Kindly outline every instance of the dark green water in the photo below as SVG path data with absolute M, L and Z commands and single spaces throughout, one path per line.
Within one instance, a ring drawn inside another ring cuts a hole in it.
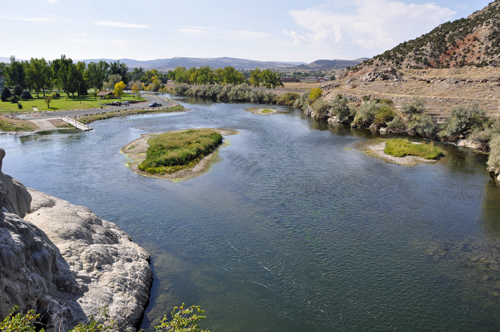
M 244 111 L 250 104 L 221 104 L 178 99 L 192 110 L 186 113 L 130 116 L 93 123 L 94 131 L 83 133 L 37 135 L 28 137 L 0 136 L 1 145 L 7 152 L 3 170 L 28 186 L 90 208 L 103 218 L 115 223 L 131 235 L 134 240 L 151 252 L 155 280 L 143 327 L 150 327 L 174 306 L 182 303 L 202 305 L 208 316 L 202 327 L 217 331 L 500 331 L 500 190 L 485 171 L 486 156 L 449 145 L 442 145 L 447 155 L 437 164 L 406 167 L 391 164 L 366 156 L 353 147 L 356 143 L 373 135 L 370 131 L 330 126 L 306 118 L 291 108 L 281 108 L 286 113 L 263 116 Z M 137 176 L 124 166 L 128 159 L 119 152 L 120 148 L 144 133 L 200 127 L 226 128 L 241 131 L 240 135 L 228 137 L 230 145 L 220 149 L 219 160 L 207 174 L 179 183 Z

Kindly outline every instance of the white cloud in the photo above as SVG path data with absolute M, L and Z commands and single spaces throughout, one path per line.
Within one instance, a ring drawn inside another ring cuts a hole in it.
M 31 22 L 57 22 L 57 20 L 51 18 L 45 17 L 24 17 L 12 16 L 0 15 L 0 18 L 12 20 L 24 21 Z
M 355 7 L 352 13 L 347 14 L 321 8 L 311 8 L 303 10 L 291 11 L 289 13 L 297 24 L 306 29 L 308 33 L 301 35 L 295 31 L 288 31 L 284 30 L 284 34 L 292 38 L 295 44 L 310 44 L 341 48 L 361 48 L 361 49 L 382 51 L 393 47 L 399 43 L 409 39 L 413 39 L 431 30 L 440 24 L 452 18 L 457 13 L 450 9 L 438 6 L 433 3 L 426 3 L 421 5 L 411 4 L 407 5 L 399 1 L 383 0 L 355 0 L 350 4 Z
M 198 36 L 202 36 L 217 39 L 228 39 L 232 40 L 247 39 L 264 39 L 270 37 L 270 34 L 266 33 L 249 31 L 237 30 L 220 30 L 208 27 L 186 26 L 176 30 L 180 33 Z
M 50 3 L 54 3 L 58 1 L 59 0 L 46 0 Z
M 76 33 L 73 35 L 80 36 L 87 36 L 87 34 L 85 33 Z
M 101 21 L 97 22 L 93 22 L 94 25 L 97 25 L 109 27 L 129 28 L 144 29 L 148 29 L 152 28 L 148 25 L 142 24 L 137 24 L 121 22 L 109 21 Z

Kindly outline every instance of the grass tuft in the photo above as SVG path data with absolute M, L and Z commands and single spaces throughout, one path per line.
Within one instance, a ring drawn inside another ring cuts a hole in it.
M 414 144 L 407 140 L 401 139 L 392 139 L 386 142 L 386 146 L 383 153 L 396 157 L 415 156 L 427 159 L 436 159 L 443 154 L 442 150 L 441 150 L 432 144 Z

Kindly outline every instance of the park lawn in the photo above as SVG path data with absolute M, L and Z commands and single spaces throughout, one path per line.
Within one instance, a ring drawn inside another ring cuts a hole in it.
M 27 101 L 21 100 L 19 103 L 23 106 L 22 110 L 18 109 L 17 104 L 9 102 L 0 102 L 0 110 L 9 112 L 28 111 L 33 111 L 33 107 L 35 107 L 40 111 L 54 111 L 63 110 L 84 109 L 99 108 L 105 103 L 110 103 L 114 101 L 146 101 L 148 100 L 142 97 L 137 98 L 130 94 L 122 94 L 121 99 L 102 99 L 104 100 L 97 99 L 92 95 L 81 96 L 81 104 L 79 97 L 75 95 L 74 101 L 71 96 L 66 97 L 64 93 L 60 98 L 55 98 L 50 102 L 50 109 L 45 102 L 41 94 L 39 99 L 36 97 Z

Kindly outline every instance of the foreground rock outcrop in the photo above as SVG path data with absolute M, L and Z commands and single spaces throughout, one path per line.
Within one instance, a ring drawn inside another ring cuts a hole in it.
M 34 308 L 41 316 L 46 328 L 58 331 L 66 331 L 80 322 L 85 322 L 88 315 L 98 316 L 98 309 L 107 305 L 111 319 L 116 320 L 120 330 L 133 330 L 141 321 L 144 309 L 148 302 L 152 279 L 148 253 L 138 245 L 132 242 L 129 236 L 112 223 L 102 220 L 88 208 L 74 205 L 68 202 L 32 189 L 26 189 L 20 182 L 0 172 L 2 211 L 0 217 L 0 318 L 5 317 L 13 306 L 18 305 L 23 313 Z

